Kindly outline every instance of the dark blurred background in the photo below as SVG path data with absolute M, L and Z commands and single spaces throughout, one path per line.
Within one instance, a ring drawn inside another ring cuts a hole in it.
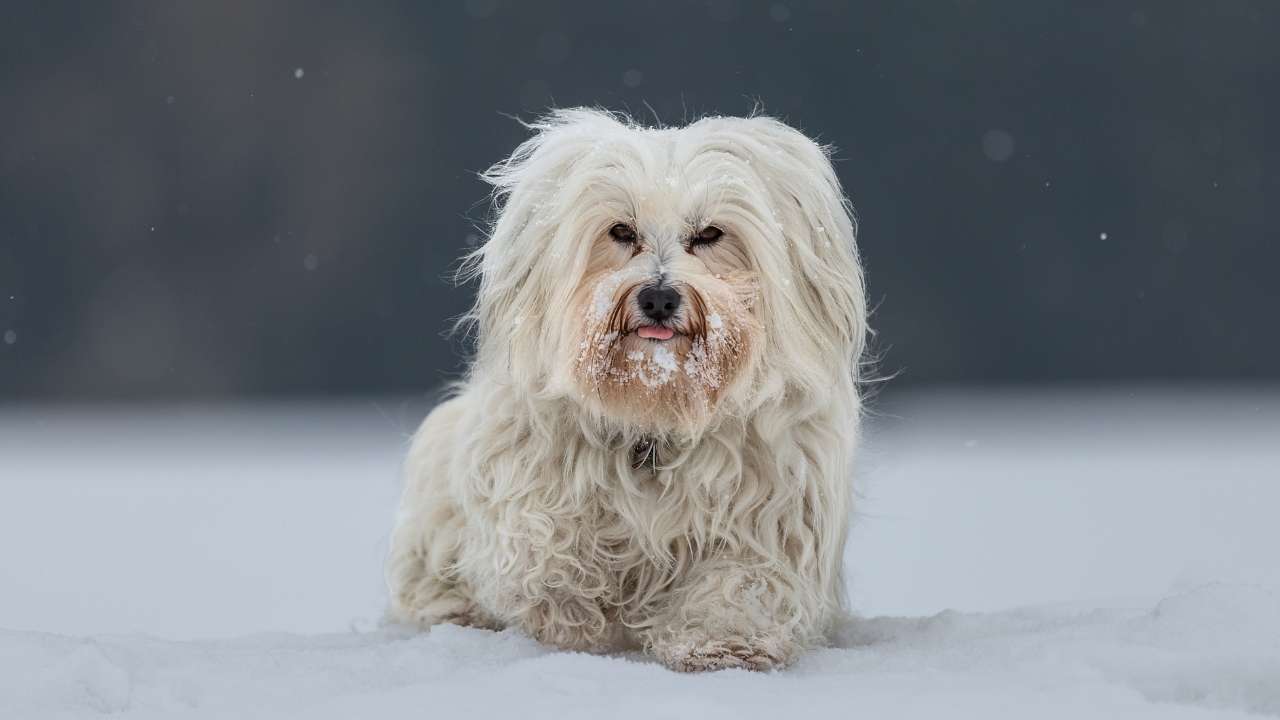
M 839 148 L 838 171 L 857 209 L 883 373 L 899 373 L 894 384 L 1280 380 L 1280 244 L 1274 214 L 1280 141 L 1280 2 L 1027 2 L 1023 0 L 900 2 L 518 2 L 511 0 L 381 3 L 219 2 L 5 3 L 0 49 L 0 399 L 112 399 L 418 392 L 456 374 L 461 343 L 441 336 L 472 295 L 446 279 L 456 257 L 476 241 L 487 214 L 486 187 L 474 176 L 527 136 L 512 116 L 530 118 L 550 106 L 599 105 L 670 125 L 710 113 L 743 114 L 757 105 Z

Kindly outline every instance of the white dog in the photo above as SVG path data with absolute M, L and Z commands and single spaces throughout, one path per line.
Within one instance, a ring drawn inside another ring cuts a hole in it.
M 496 224 L 467 266 L 481 280 L 473 313 L 478 345 L 467 378 L 426 420 L 414 438 L 388 567 L 393 619 L 425 627 L 444 622 L 499 628 L 513 627 L 561 648 L 595 651 L 638 645 L 678 671 L 782 667 L 822 639 L 843 608 L 842 556 L 850 507 L 850 468 L 859 422 L 858 365 L 867 331 L 864 292 L 851 211 L 823 147 L 771 117 L 707 118 L 681 128 L 647 128 L 603 111 L 559 110 L 531 127 L 535 134 L 484 176 L 496 187 Z

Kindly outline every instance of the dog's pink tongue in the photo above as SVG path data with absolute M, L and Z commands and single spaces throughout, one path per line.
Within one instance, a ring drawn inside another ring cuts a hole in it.
M 671 328 L 659 326 L 642 326 L 637 329 L 637 334 L 642 338 L 660 340 L 665 340 L 669 339 L 675 334 Z

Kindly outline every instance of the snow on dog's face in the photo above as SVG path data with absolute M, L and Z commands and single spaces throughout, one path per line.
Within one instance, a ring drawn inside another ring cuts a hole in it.
M 491 239 L 471 258 L 482 280 L 475 313 L 480 329 L 476 372 L 499 372 L 545 396 L 569 396 L 597 415 L 648 432 L 697 431 L 720 411 L 744 416 L 762 403 L 800 392 L 820 393 L 853 371 L 863 338 L 862 278 L 854 252 L 852 222 L 826 154 L 804 135 L 770 118 L 708 118 L 676 130 L 643 128 L 599 111 L 561 110 L 533 127 L 537 134 L 485 175 L 497 188 L 501 208 Z
M 754 311 L 758 288 L 756 273 L 738 236 L 708 221 L 681 217 L 680 184 L 674 177 L 666 188 L 654 188 L 654 194 L 666 195 L 621 216 L 593 241 L 586 268 L 569 303 L 570 321 L 565 324 L 566 346 L 578 350 L 572 362 L 573 377 L 583 398 L 597 401 L 605 412 L 641 426 L 648 421 L 666 425 L 695 423 L 706 417 L 726 390 L 753 366 L 761 328 Z M 732 229 L 727 219 L 716 221 Z

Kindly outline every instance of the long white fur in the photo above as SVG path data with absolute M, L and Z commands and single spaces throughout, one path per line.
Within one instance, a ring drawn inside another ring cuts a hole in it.
M 512 626 L 560 647 L 598 651 L 637 643 L 676 670 L 786 666 L 805 648 L 820 643 L 843 606 L 841 561 L 850 509 L 850 476 L 860 417 L 858 373 L 867 327 L 863 284 L 852 214 L 824 148 L 772 117 L 710 117 L 679 128 L 648 128 L 602 110 L 574 109 L 554 112 L 531 126 L 534 135 L 484 176 L 496 187 L 496 219 L 489 240 L 468 260 L 480 283 L 474 311 L 477 350 L 465 382 L 427 418 L 413 439 L 388 569 L 393 619 L 425 627 L 447 621 L 498 628 Z M 733 373 L 698 411 L 676 412 L 664 406 L 672 392 L 701 393 L 695 381 L 647 400 L 637 384 L 634 398 L 593 393 L 580 364 L 596 291 L 614 297 L 587 275 L 604 263 L 606 270 L 646 278 L 661 273 L 713 295 L 727 283 L 718 267 L 750 279 L 755 297 L 742 305 L 743 350 L 732 358 Z M 708 262 L 682 245 L 691 232 L 711 223 L 726 231 L 723 254 Z M 617 222 L 633 223 L 645 241 L 635 257 L 614 256 L 606 230 Z M 645 438 L 658 438 L 658 468 L 632 468 L 632 447 Z

